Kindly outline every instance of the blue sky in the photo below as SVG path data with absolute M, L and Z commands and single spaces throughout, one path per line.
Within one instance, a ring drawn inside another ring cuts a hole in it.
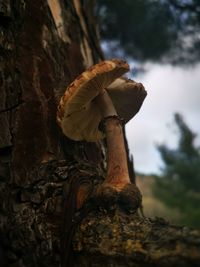
M 145 67 L 148 71 L 140 74 L 136 77 L 128 75 L 128 77 L 137 81 L 142 82 L 146 89 L 148 94 L 140 111 L 126 126 L 126 130 L 130 151 L 134 157 L 135 167 L 136 171 L 148 174 L 151 173 L 159 173 L 162 162 L 156 148 L 156 143 L 164 143 L 173 149 L 176 145 L 178 136 L 178 132 L 173 121 L 173 115 L 176 111 L 183 115 L 186 122 L 193 131 L 199 135 L 196 141 L 197 145 L 200 145 L 200 64 L 192 67 L 184 68 L 167 65 L 152 64 L 148 63 Z

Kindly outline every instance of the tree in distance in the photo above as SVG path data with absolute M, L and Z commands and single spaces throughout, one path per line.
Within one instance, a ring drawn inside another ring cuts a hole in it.
M 164 165 L 161 176 L 156 178 L 156 182 L 153 189 L 155 196 L 165 203 L 168 207 L 175 207 L 179 209 L 182 214 L 182 219 L 181 223 L 194 227 L 199 228 L 200 212 L 199 204 L 200 198 L 200 151 L 199 147 L 195 146 L 194 140 L 196 136 L 184 121 L 183 117 L 180 114 L 176 113 L 174 117 L 177 126 L 179 131 L 179 139 L 178 144 L 176 149 L 172 149 L 168 148 L 165 144 L 158 145 L 157 147 L 163 161 Z
M 137 0 L 115 1 L 99 0 L 97 10 L 100 19 L 101 35 L 109 48 L 109 56 L 118 56 L 122 53 L 140 62 L 150 60 L 150 61 L 175 64 L 184 65 L 192 64 L 198 62 L 200 58 L 200 41 L 199 37 L 200 21 L 200 1 L 196 0 L 185 1 L 177 0 L 160 0 L 156 1 L 148 0 Z

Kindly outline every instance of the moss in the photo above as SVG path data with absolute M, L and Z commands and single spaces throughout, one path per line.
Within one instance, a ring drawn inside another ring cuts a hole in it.
M 142 218 L 136 214 L 127 215 L 118 210 L 111 214 L 104 210 L 98 211 L 97 210 L 91 212 L 82 222 L 74 237 L 73 246 L 77 260 L 80 255 L 93 255 L 93 261 L 98 264 L 93 266 L 100 266 L 97 261 L 103 262 L 104 266 L 151 266 L 151 264 L 155 264 L 157 266 L 170 266 L 169 263 L 173 266 L 196 266 L 200 260 L 200 234 L 199 232 L 188 229 L 187 236 L 184 232 L 184 227 L 179 227 L 170 225 L 162 219 L 157 218 L 155 219 Z M 127 265 L 121 265 L 123 261 L 124 262 Z M 140 264 L 136 265 L 139 260 Z

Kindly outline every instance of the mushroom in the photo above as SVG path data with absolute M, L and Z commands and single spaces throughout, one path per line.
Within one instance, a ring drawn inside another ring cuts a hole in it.
M 122 77 L 117 79 L 112 83 L 106 89 L 108 93 L 111 98 L 118 115 L 125 120 L 125 124 L 126 123 L 131 119 L 134 117 L 134 116 L 139 110 L 143 101 L 146 96 L 146 92 L 144 89 L 143 85 L 132 80 L 124 77 Z
M 107 144 L 107 175 L 102 185 L 97 189 L 96 196 L 102 200 L 104 199 L 106 204 L 111 203 L 105 199 L 109 199 L 113 202 L 123 202 L 128 209 L 136 210 L 140 204 L 141 200 L 141 195 L 136 185 L 131 183 L 128 171 L 126 150 L 125 149 L 122 125 L 122 120 L 119 116 L 123 116 L 126 122 L 132 118 L 139 110 L 147 93 L 141 84 L 122 77 L 123 74 L 129 70 L 129 65 L 123 60 L 114 59 L 101 62 L 91 67 L 83 73 L 70 84 L 61 99 L 58 107 L 57 118 L 58 122 L 61 127 L 64 134 L 68 137 L 74 140 L 97 141 L 105 136 Z

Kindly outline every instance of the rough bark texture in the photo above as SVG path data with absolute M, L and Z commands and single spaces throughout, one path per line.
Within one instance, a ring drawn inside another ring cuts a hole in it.
M 87 1 L 82 5 L 80 1 L 35 0 L 17 1 L 5 0 L 0 2 L 0 17 L 1 21 L 0 28 L 1 39 L 0 48 L 1 61 L 0 84 L 0 172 L 0 231 L 1 247 L 0 258 L 1 266 L 56 266 L 60 260 L 60 235 L 54 233 L 56 228 L 63 229 L 63 186 L 68 177 L 67 170 L 70 166 L 71 170 L 78 162 L 83 161 L 97 165 L 102 163 L 102 155 L 98 144 L 71 141 L 64 137 L 58 128 L 56 121 L 56 114 L 57 104 L 67 85 L 85 69 L 102 57 L 98 44 L 95 26 L 91 11 L 86 21 L 84 14 L 85 10 L 89 10 Z
M 200 237 L 199 232 L 195 230 L 191 230 L 186 227 L 179 227 L 174 225 L 170 225 L 164 219 L 160 218 L 151 219 L 138 216 L 137 214 L 127 215 L 118 209 L 112 213 L 93 209 L 82 222 L 76 232 L 73 244 L 76 262 L 75 266 L 93 266 L 97 267 L 104 266 L 113 266 L 120 267 L 124 266 L 137 267 L 147 267 L 152 266 L 173 267 L 180 266 L 184 267 L 195 266 L 200 266 Z
M 65 266 L 73 265 L 78 266 L 132 266 L 171 266 L 165 259 L 169 257 L 172 263 L 178 266 L 198 266 L 200 234 L 194 231 L 169 225 L 158 220 L 152 221 L 137 216 L 114 211 L 117 207 L 107 213 L 97 206 L 92 199 L 88 201 L 83 209 L 77 212 L 76 207 L 76 196 L 81 188 L 89 198 L 97 184 L 103 180 L 104 172 L 102 146 L 96 143 L 74 142 L 64 137 L 56 124 L 56 108 L 60 97 L 69 83 L 87 67 L 103 58 L 99 45 L 94 18 L 92 11 L 92 1 L 66 0 L 0 0 L 0 57 L 1 61 L 0 80 L 0 234 L 0 267 L 10 266 L 14 267 L 59 266 L 61 255 Z

